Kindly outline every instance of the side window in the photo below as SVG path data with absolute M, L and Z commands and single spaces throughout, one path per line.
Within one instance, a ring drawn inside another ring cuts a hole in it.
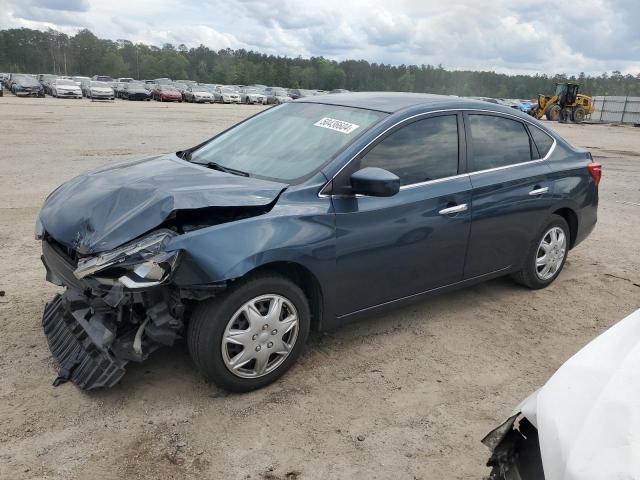
M 470 124 L 473 159 L 470 171 L 476 171 L 511 165 L 528 161 L 532 159 L 530 139 L 525 127 L 521 122 L 502 117 L 489 115 L 477 115 L 473 114 L 468 116 Z
M 372 167 L 377 167 L 385 169 L 397 175 L 401 181 L 401 185 L 407 185 L 455 175 L 458 173 L 458 136 L 457 119 L 455 115 L 445 115 L 419 120 L 401 128 L 387 137 L 370 150 L 361 160 L 359 168 Z
M 530 125 L 529 130 L 534 141 L 536 145 L 539 154 L 539 158 L 544 158 L 552 147 L 554 139 L 546 133 L 540 129 Z

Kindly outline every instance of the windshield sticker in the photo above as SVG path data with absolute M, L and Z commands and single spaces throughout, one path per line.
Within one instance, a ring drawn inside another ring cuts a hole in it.
M 349 134 L 359 127 L 359 125 L 340 120 L 325 117 L 320 120 L 313 125 L 316 126 L 329 129 L 346 134 Z

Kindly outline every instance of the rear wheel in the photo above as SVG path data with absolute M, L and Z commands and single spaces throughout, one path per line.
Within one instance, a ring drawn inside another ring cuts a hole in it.
M 586 114 L 585 110 L 581 107 L 577 107 L 572 113 L 572 121 L 575 123 L 581 123 L 585 118 Z
M 552 283 L 560 273 L 566 260 L 570 243 L 570 230 L 565 219 L 557 215 L 553 215 L 551 220 L 544 227 L 528 253 L 522 270 L 512 274 L 512 278 L 518 283 L 532 289 L 541 289 Z
M 187 335 L 190 353 L 202 374 L 224 389 L 237 392 L 244 392 L 263 387 L 275 381 L 291 367 L 301 352 L 308 336 L 310 324 L 310 313 L 308 301 L 300 288 L 288 279 L 274 274 L 260 274 L 243 281 L 221 296 L 202 303 L 196 308 L 190 321 Z

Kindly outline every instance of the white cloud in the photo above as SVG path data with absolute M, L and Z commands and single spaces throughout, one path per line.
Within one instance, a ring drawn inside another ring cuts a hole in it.
M 447 68 L 491 70 L 512 73 L 599 73 L 616 69 L 635 74 L 640 73 L 640 0 L 494 0 L 490 3 L 471 0 L 448 0 L 445 5 L 438 0 L 325 0 L 321 2 L 302 2 L 291 0 L 109 0 L 2 0 L 8 4 L 0 12 L 0 28 L 20 27 L 41 28 L 54 27 L 71 34 L 81 27 L 89 27 L 97 36 L 113 39 L 123 38 L 160 45 L 166 42 L 194 47 L 203 44 L 215 49 L 228 48 L 244 48 L 272 54 L 294 56 L 323 56 L 335 59 L 364 59 L 372 62 L 402 64 L 441 64 Z

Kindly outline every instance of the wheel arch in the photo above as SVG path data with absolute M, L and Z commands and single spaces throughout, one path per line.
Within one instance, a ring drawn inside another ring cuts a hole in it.
M 563 207 L 551 212 L 555 215 L 561 216 L 566 221 L 569 226 L 570 232 L 570 236 L 569 249 L 572 249 L 575 243 L 577 237 L 578 229 L 578 217 L 575 211 L 568 207 Z
M 321 285 L 318 279 L 311 270 L 299 263 L 287 261 L 275 261 L 263 264 L 249 271 L 240 278 L 245 278 L 254 274 L 267 272 L 276 273 L 290 280 L 301 288 L 309 301 L 309 305 L 311 313 L 311 329 L 317 331 L 321 329 L 323 312 L 323 293 Z

